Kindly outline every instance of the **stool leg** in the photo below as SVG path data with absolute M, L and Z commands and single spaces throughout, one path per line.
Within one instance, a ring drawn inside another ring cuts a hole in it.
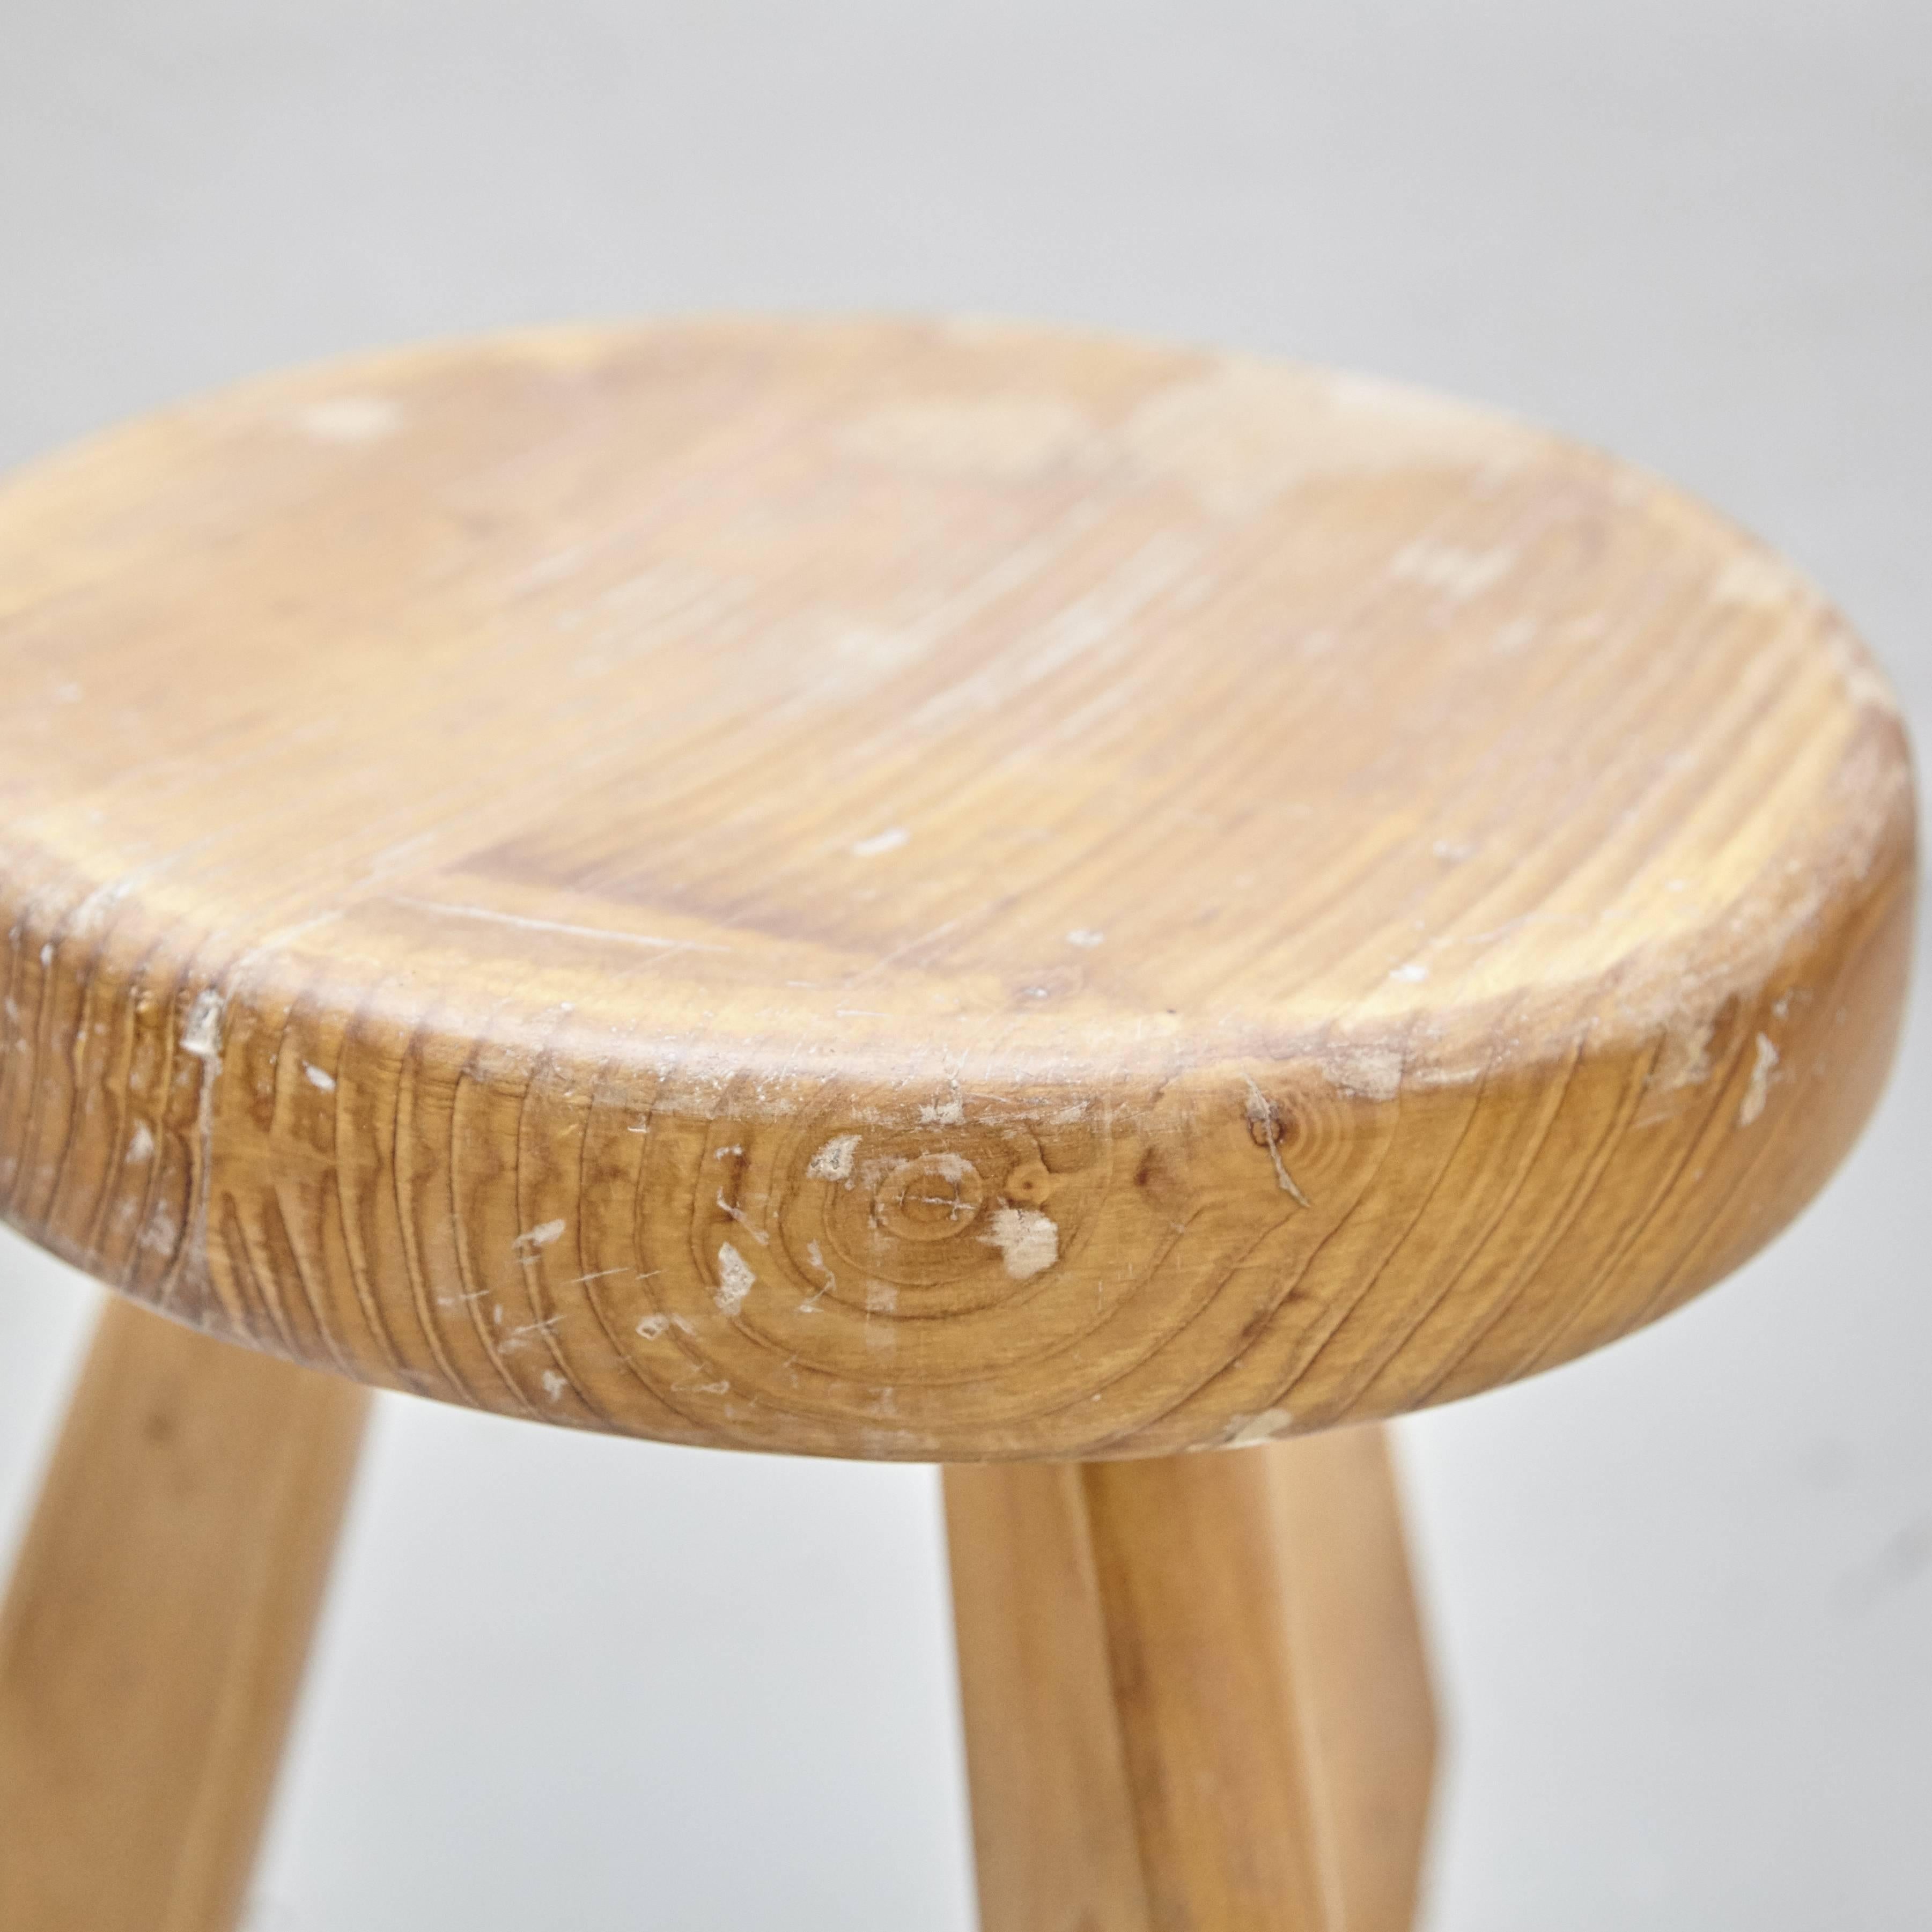
M 1414 1906 L 1434 1758 L 1434 1712 L 1386 1441 L 1380 1429 L 1355 1429 L 1258 1448 L 1132 1462 L 954 1466 L 944 1479 L 982 1932 L 1406 1932 Z
M 91 1348 L 0 1616 L 0 1928 L 13 1932 L 226 1932 L 236 1924 L 357 1456 L 368 1402 L 363 1388 L 206 1338 L 116 1298 L 109 1303 Z

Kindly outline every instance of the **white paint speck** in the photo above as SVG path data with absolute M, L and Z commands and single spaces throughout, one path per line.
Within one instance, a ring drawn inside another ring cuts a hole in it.
M 1329 1047 L 1322 1055 L 1322 1068 L 1330 1084 L 1343 1093 L 1376 1101 L 1385 1101 L 1395 1096 L 1400 1088 L 1402 1062 L 1400 1051 L 1393 1048 L 1343 1045 Z
M 553 1404 L 560 1401 L 568 1386 L 567 1378 L 560 1372 L 553 1370 L 545 1371 L 541 1378 L 542 1385 L 547 1397 Z
M 530 1255 L 554 1243 L 564 1233 L 567 1223 L 562 1218 L 544 1222 L 518 1234 L 513 1241 L 513 1250 L 520 1255 Z
M 865 858 L 882 855 L 904 847 L 909 842 L 910 832 L 906 827 L 896 826 L 887 829 L 855 843 L 850 849 L 854 856 Z
M 140 1236 L 138 1244 L 145 1251 L 164 1256 L 172 1256 L 178 1241 L 178 1230 L 172 1216 L 164 1210 L 156 1213 Z
M 146 1120 L 136 1121 L 130 1136 L 124 1160 L 127 1164 L 134 1164 L 146 1160 L 153 1153 L 155 1144 L 152 1130 Z
M 1096 929 L 1082 928 L 1071 931 L 1066 934 L 1066 943 L 1077 948 L 1090 950 L 1100 946 L 1104 941 L 1104 933 Z
M 920 1124 L 931 1126 L 957 1126 L 964 1124 L 966 1117 L 962 1100 L 956 1092 L 944 1101 L 920 1106 L 919 1116 Z
M 1058 1232 L 1056 1223 L 1043 1211 L 1004 1205 L 993 1213 L 987 1234 L 980 1238 L 1000 1250 L 1008 1275 L 1018 1281 L 1029 1279 L 1054 1264 L 1058 1258 Z
M 323 1093 L 336 1090 L 338 1083 L 334 1077 L 326 1070 L 305 1061 L 303 1066 L 304 1076 L 309 1084 Z
M 836 1136 L 822 1144 L 812 1158 L 807 1169 L 808 1177 L 836 1183 L 849 1182 L 853 1172 L 856 1151 L 862 1136 L 856 1133 Z
M 1228 1448 L 1249 1446 L 1276 1438 L 1292 1427 L 1293 1419 L 1290 1412 L 1282 1408 L 1271 1408 L 1250 1416 L 1238 1416 L 1231 1419 L 1228 1431 L 1218 1446 Z
M 364 444 L 379 440 L 393 433 L 400 420 L 395 404 L 379 396 L 352 395 L 332 398 L 308 406 L 300 412 L 296 419 L 302 432 L 318 441 L 341 445 Z
M 1427 965 L 1418 962 L 1412 962 L 1394 969 L 1388 976 L 1393 980 L 1408 983 L 1419 983 L 1426 980 L 1430 976 L 1430 969 Z
M 1755 1056 L 1745 1094 L 1738 1111 L 1737 1124 L 1741 1128 L 1754 1124 L 1764 1111 L 1772 1077 L 1780 1058 L 1775 1045 L 1761 1031 L 1756 1035 Z
M 225 1005 L 224 996 L 212 987 L 198 994 L 188 1013 L 179 1040 L 182 1052 L 218 1066 L 220 1060 L 220 1025 Z
M 1773 556 L 1752 551 L 1736 556 L 1719 572 L 1712 584 L 1709 596 L 1714 604 L 1762 610 L 1786 607 L 1803 598 L 1808 587 L 1798 572 Z
M 737 1316 L 757 1279 L 752 1268 L 730 1244 L 720 1244 L 718 1258 L 719 1281 L 714 1295 L 716 1306 L 727 1318 Z
M 1707 1018 L 1679 1024 L 1666 1030 L 1659 1052 L 1657 1067 L 1650 1082 L 1664 1092 L 1689 1086 L 1702 1084 L 1713 1070 L 1709 1052 L 1714 1032 L 1714 1021 Z
M 1492 586 L 1508 573 L 1515 560 L 1514 553 L 1506 549 L 1475 550 L 1420 538 L 1405 547 L 1390 562 L 1390 576 L 1439 591 L 1456 602 L 1466 600 Z
M 636 1323 L 634 1333 L 649 1341 L 662 1339 L 668 1331 L 670 1326 L 670 1317 L 662 1313 L 653 1313 L 643 1317 Z
M 52 694 L 56 701 L 64 704 L 70 704 L 80 702 L 84 696 L 82 687 L 76 682 L 64 682 L 55 686 Z

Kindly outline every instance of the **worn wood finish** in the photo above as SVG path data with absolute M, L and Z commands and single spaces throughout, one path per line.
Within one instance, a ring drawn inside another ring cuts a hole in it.
M 160 416 L 39 464 L 0 492 L 1 1198 L 13 1223 L 125 1292 L 218 1332 L 373 1382 L 556 1422 L 700 1443 L 922 1460 L 1140 1455 L 1391 1414 L 1557 1363 L 1665 1312 L 1736 1265 L 1798 1211 L 1851 1142 L 1888 1061 L 1904 987 L 1913 873 L 1910 777 L 1894 708 L 1861 646 L 1805 580 L 1714 515 L 1641 472 L 1492 414 L 1351 377 L 1126 341 L 968 326 L 710 322 L 446 345 L 275 376 Z
M 1359 1430 L 1220 1455 L 1088 1465 L 958 1466 L 945 1481 L 982 1932 L 1405 1932 L 1412 1919 L 1433 1765 L 1434 1714 L 1393 1484 L 1380 1430 Z
M 368 1396 L 363 1388 L 218 1343 L 118 1299 L 103 1315 L 0 1616 L 0 1927 L 22 1932 L 221 1932 L 236 1924 L 356 1456 Z

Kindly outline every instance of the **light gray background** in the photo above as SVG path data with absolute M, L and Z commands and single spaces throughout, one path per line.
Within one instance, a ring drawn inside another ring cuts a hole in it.
M 10 463 L 129 412 L 268 365 L 389 340 L 522 321 L 720 306 L 956 308 L 1106 324 L 1364 366 L 1499 401 L 1676 475 L 1784 547 L 1834 591 L 1889 664 L 1926 738 L 1932 684 L 1932 10 L 1921 0 L 1469 0 L 1469 3 L 814 0 L 10 0 L 0 18 L 0 459 Z M 1918 1027 L 1864 1148 L 1796 1231 L 1726 1288 L 1658 1328 L 1537 1382 L 1404 1426 L 1414 1521 L 1454 1736 L 1430 1888 L 1432 1931 L 1924 1932 L 1932 1914 L 1932 1321 L 1923 1256 L 1932 1051 L 1922 969 Z M 259 1884 L 256 1932 L 964 1930 L 970 1897 L 935 1486 L 929 1472 L 714 1456 L 582 1438 L 393 1400 L 382 1406 Z M 15 1240 L 0 1237 L 0 1544 L 15 1534 L 89 1317 L 91 1290 Z

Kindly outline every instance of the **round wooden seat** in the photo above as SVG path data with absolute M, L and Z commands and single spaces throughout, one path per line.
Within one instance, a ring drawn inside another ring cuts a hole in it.
M 1502 417 L 1360 379 L 1126 341 L 977 326 L 712 322 L 519 335 L 339 363 L 242 386 L 45 460 L 0 491 L 0 922 L 6 938 L 0 1191 L 13 1223 L 128 1294 L 206 1328 L 367 1381 L 552 1421 L 702 1444 L 922 1460 L 1141 1455 L 1268 1437 L 1455 1397 L 1572 1356 L 1665 1312 L 1735 1267 L 1798 1211 L 1850 1143 L 1883 1077 L 1903 998 L 1914 871 L 1908 757 L 1885 685 L 1843 622 L 1802 578 L 1715 515 L 1640 472 Z

